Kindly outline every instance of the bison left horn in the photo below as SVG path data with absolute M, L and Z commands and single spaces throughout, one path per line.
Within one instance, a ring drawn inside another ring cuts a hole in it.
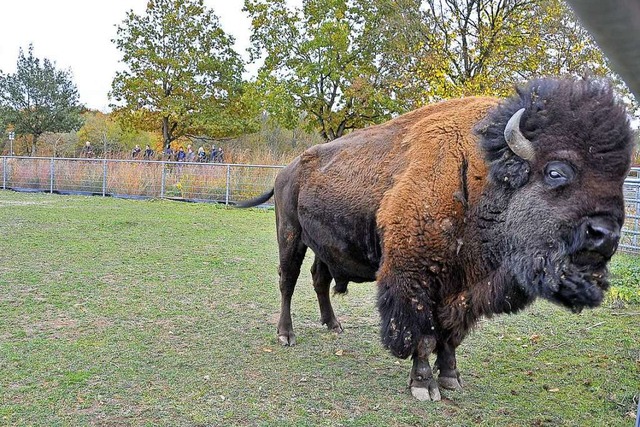
M 535 151 L 532 144 L 522 133 L 520 129 L 520 123 L 521 117 L 525 110 L 524 107 L 513 114 L 513 115 L 507 122 L 504 132 L 504 136 L 507 144 L 512 151 L 518 156 L 525 160 L 532 161 L 535 157 Z

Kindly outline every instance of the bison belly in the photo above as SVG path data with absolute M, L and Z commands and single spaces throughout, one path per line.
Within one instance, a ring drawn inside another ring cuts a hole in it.
M 374 217 L 356 214 L 346 217 L 342 217 L 331 212 L 329 208 L 321 209 L 313 208 L 309 210 L 304 205 L 300 209 L 300 223 L 302 227 L 302 239 L 304 244 L 313 250 L 317 257 L 327 265 L 332 276 L 338 281 L 347 281 L 360 282 L 373 281 L 380 262 L 380 245 Z
M 297 205 L 298 218 L 302 229 L 302 240 L 328 267 L 334 279 L 354 282 L 373 281 L 381 260 L 381 248 L 376 217 L 384 193 L 391 185 L 392 179 L 388 161 L 382 161 L 388 154 L 389 146 L 384 132 L 356 132 L 337 141 L 314 147 L 301 156 L 298 166 L 301 179 L 299 185 Z

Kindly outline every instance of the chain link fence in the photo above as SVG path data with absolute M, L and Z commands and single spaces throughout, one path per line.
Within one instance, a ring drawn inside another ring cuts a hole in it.
M 128 160 L 61 158 L 0 157 L 1 188 L 19 191 L 43 191 L 62 194 L 97 195 L 139 199 L 162 198 L 199 202 L 215 202 L 229 205 L 253 198 L 272 188 L 276 175 L 283 166 L 204 163 Z M 627 252 L 640 253 L 640 168 L 633 168 L 624 185 L 626 219 L 619 248 Z
M 625 199 L 626 217 L 622 232 L 621 240 L 619 246 L 622 251 L 640 254 L 640 167 L 638 168 L 632 168 L 628 177 L 625 181 L 623 189 Z
M 252 198 L 272 188 L 277 173 L 283 166 L 207 163 L 101 159 L 59 158 L 2 157 L 0 163 L 1 183 L 3 189 L 12 189 L 18 191 L 44 191 L 61 194 L 96 195 L 141 199 L 162 198 L 199 202 L 215 202 L 229 205 Z

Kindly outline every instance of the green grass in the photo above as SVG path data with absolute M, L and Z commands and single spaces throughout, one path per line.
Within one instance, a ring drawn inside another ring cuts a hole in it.
M 608 296 L 608 302 L 615 304 L 623 304 L 627 303 L 640 304 L 640 254 L 631 255 L 629 254 L 620 254 L 612 260 L 610 267 L 613 273 L 611 277 L 612 286 Z
M 339 336 L 327 332 L 318 323 L 319 314 L 309 275 L 309 255 L 294 298 L 293 314 L 299 346 L 283 349 L 276 344 L 275 329 L 279 308 L 273 211 L 235 210 L 213 205 L 13 193 L 0 190 L 0 425 L 27 426 L 216 426 L 220 425 L 335 426 L 630 426 L 640 390 L 640 309 L 605 307 L 576 315 L 540 301 L 522 314 L 485 320 L 460 346 L 458 362 L 465 382 L 464 392 L 443 392 L 442 402 L 416 402 L 405 387 L 411 362 L 392 358 L 379 344 L 374 284 L 351 284 L 348 296 L 334 298 L 334 307 L 346 331 Z

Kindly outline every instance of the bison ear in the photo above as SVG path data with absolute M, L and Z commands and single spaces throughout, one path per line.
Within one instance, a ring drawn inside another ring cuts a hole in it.
M 519 188 L 526 184 L 528 182 L 530 173 L 530 166 L 528 162 L 520 157 L 515 155 L 512 151 L 507 150 L 499 160 L 492 162 L 490 175 L 493 180 L 501 185 L 514 189 Z

